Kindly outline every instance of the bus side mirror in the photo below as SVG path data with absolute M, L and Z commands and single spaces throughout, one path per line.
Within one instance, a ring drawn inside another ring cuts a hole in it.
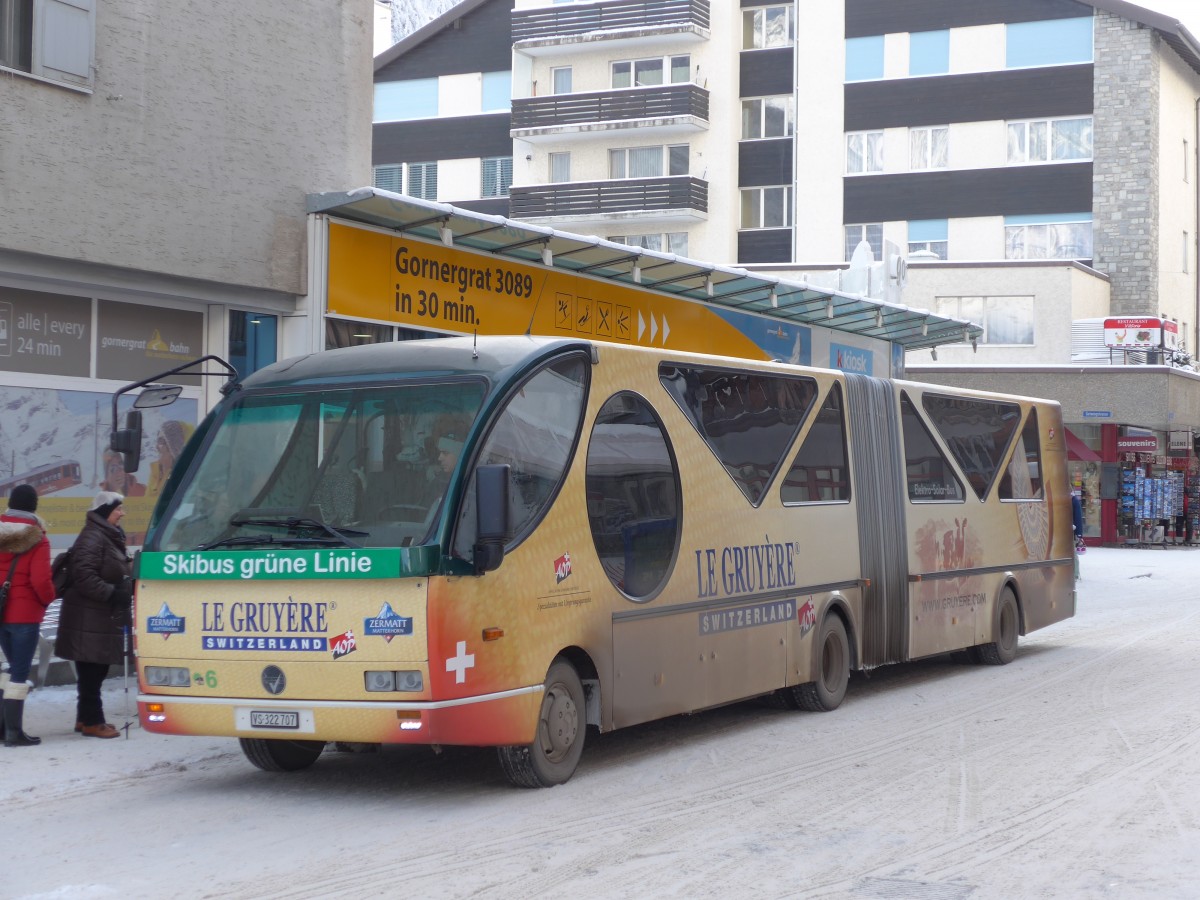
M 124 461 L 123 469 L 127 473 L 136 472 L 140 465 L 140 456 L 142 440 L 142 413 L 136 410 L 130 410 L 126 417 L 126 427 L 113 432 L 110 437 L 110 449 L 123 455 Z
M 509 500 L 511 477 L 511 467 L 507 464 L 479 466 L 476 471 L 476 542 L 474 546 L 474 560 L 476 572 L 480 574 L 498 569 L 504 557 L 504 548 L 511 536 L 511 518 Z

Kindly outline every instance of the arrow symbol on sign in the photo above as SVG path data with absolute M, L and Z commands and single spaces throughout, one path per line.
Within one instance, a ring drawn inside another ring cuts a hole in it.
M 667 338 L 669 334 L 670 329 L 665 315 L 664 314 L 662 325 L 662 335 L 663 333 L 662 342 L 663 346 L 665 346 L 667 342 Z
M 657 335 L 658 330 L 657 321 L 652 313 L 650 317 L 651 329 L 650 340 L 652 344 Z
M 638 314 L 638 341 L 640 342 L 644 333 L 645 329 L 645 322 L 641 313 L 639 309 Z

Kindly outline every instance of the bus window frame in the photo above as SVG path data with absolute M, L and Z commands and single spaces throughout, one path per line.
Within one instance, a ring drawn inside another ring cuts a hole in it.
M 902 466 L 904 471 L 904 492 L 907 502 L 915 505 L 938 504 L 966 504 L 970 497 L 977 497 L 975 491 L 969 487 L 969 483 L 961 471 L 955 458 L 943 441 L 941 433 L 928 420 L 923 405 L 913 401 L 913 391 L 908 387 L 901 387 L 897 392 L 897 408 Z M 939 451 L 957 481 L 961 496 L 957 498 L 946 498 L 914 499 L 911 494 L 907 460 L 907 449 L 904 443 L 903 420 L 903 402 L 906 398 L 919 423 Z M 924 390 L 917 397 L 923 398 Z M 985 502 L 979 499 L 981 505 Z
M 778 485 L 778 494 L 781 505 L 787 508 L 848 505 L 854 502 L 856 472 L 852 461 L 853 457 L 850 431 L 847 426 L 847 392 L 839 380 L 833 379 L 823 394 L 818 393 L 806 414 L 805 421 L 801 423 L 800 435 L 793 442 L 794 452 L 785 471 L 781 466 L 782 475 Z M 838 390 L 840 403 L 839 416 L 843 450 L 845 455 L 845 464 L 847 495 L 844 499 L 826 500 L 783 500 L 784 481 L 789 472 L 795 467 L 798 457 L 833 390 Z

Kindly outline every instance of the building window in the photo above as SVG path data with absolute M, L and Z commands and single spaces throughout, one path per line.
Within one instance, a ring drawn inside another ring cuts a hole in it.
M 741 190 L 741 228 L 746 229 L 789 227 L 793 224 L 792 213 L 792 186 L 787 186 L 771 187 L 745 188 Z
M 1092 232 L 1092 217 L 1090 213 L 1074 214 L 1007 216 L 1005 220 L 1006 259 L 1091 259 L 1093 255 Z
M 948 167 L 948 125 L 924 128 L 913 128 L 909 129 L 910 147 L 910 169 L 915 170 L 940 169 Z
M 909 76 L 944 74 L 949 73 L 949 56 L 950 34 L 948 30 L 913 32 L 909 37 Z
M 438 78 L 429 78 L 375 83 L 374 88 L 374 123 L 438 117 Z
M 661 177 L 664 173 L 664 164 L 666 174 L 672 176 L 689 174 L 689 144 L 676 145 L 613 149 L 609 151 L 609 177 L 615 179 Z
M 93 55 L 95 28 L 95 0 L 0 0 L 0 67 L 19 71 L 64 84 L 88 88 L 93 86 Z
M 1085 17 L 1006 24 L 1006 68 L 1018 68 L 1085 63 L 1093 62 L 1093 19 L 1090 15 Z
M 481 112 L 506 111 L 511 110 L 511 71 L 482 72 L 481 85 Z
M 920 252 L 933 253 L 939 259 L 944 260 L 948 258 L 947 254 L 948 242 L 947 238 L 948 228 L 948 221 L 944 219 L 933 220 L 914 220 L 908 222 L 908 254 Z
M 403 176 L 403 164 L 398 164 L 377 165 L 373 169 L 373 183 L 374 187 L 397 193 L 404 193 Z
M 787 5 L 771 6 L 743 10 L 743 38 L 742 49 L 758 49 L 793 46 L 794 40 L 794 24 L 791 4 Z
M 846 39 L 845 44 L 845 81 L 850 82 L 882 79 L 884 75 L 884 36 L 872 36 Z
M 1189 270 L 1189 262 L 1190 248 L 1189 233 L 1184 230 L 1182 237 L 1182 272 L 1186 274 Z
M 407 195 L 427 200 L 437 200 L 437 162 L 407 163 Z
M 566 94 L 572 92 L 573 70 L 571 66 L 566 66 L 562 67 L 554 67 L 550 69 L 551 79 L 551 94 Z
M 845 242 L 845 261 L 851 260 L 857 247 L 861 242 L 866 241 L 870 247 L 874 260 L 878 261 L 882 260 L 883 246 L 882 223 L 873 224 L 856 224 L 844 226 Z
M 786 137 L 794 134 L 794 113 L 793 96 L 785 96 L 742 100 L 742 132 L 741 136 L 743 140 L 763 138 Z
M 660 85 L 666 83 L 687 83 L 690 79 L 690 55 L 684 55 L 620 61 L 611 63 L 612 81 L 612 88 L 622 88 Z
M 679 256 L 687 256 L 688 236 L 687 232 L 677 232 L 675 233 L 632 235 L 617 235 L 606 238 L 610 241 L 642 249 L 673 254 Z
M 242 379 L 277 360 L 277 331 L 278 321 L 277 316 L 229 309 L 229 360 Z
M 967 320 L 983 326 L 984 335 L 979 339 L 981 343 L 995 345 L 1018 345 L 1029 346 L 1034 344 L 1034 296 L 940 296 L 935 298 L 935 312 L 942 316 Z
M 846 174 L 854 174 L 878 173 L 883 171 L 883 139 L 884 135 L 882 131 L 850 133 L 846 134 Z
M 1070 162 L 1091 160 L 1093 155 L 1093 119 L 1089 117 L 1016 121 L 1008 122 L 1008 142 L 1007 155 L 1009 164 L 1033 164 L 1051 162 Z
M 548 154 L 549 170 L 549 182 L 554 183 L 570 182 L 571 178 L 571 152 L 553 152 Z
M 481 160 L 481 196 L 485 198 L 508 196 L 512 180 L 512 156 L 502 157 L 485 158 Z

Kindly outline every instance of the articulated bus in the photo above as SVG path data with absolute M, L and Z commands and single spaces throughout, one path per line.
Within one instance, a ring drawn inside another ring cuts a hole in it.
M 424 340 L 329 351 L 277 363 L 233 388 L 194 434 L 158 506 L 138 562 L 135 624 L 141 722 L 151 732 L 237 737 L 248 760 L 266 771 L 299 770 L 315 762 L 328 743 L 495 746 L 506 777 L 518 786 L 552 786 L 569 780 L 580 760 L 586 735 L 765 695 L 801 710 L 833 710 L 843 702 L 851 672 L 960 650 L 989 665 L 1013 661 L 1019 636 L 1074 615 L 1073 541 L 1061 409 L 1052 402 L 796 366 L 570 339 L 484 337 Z

